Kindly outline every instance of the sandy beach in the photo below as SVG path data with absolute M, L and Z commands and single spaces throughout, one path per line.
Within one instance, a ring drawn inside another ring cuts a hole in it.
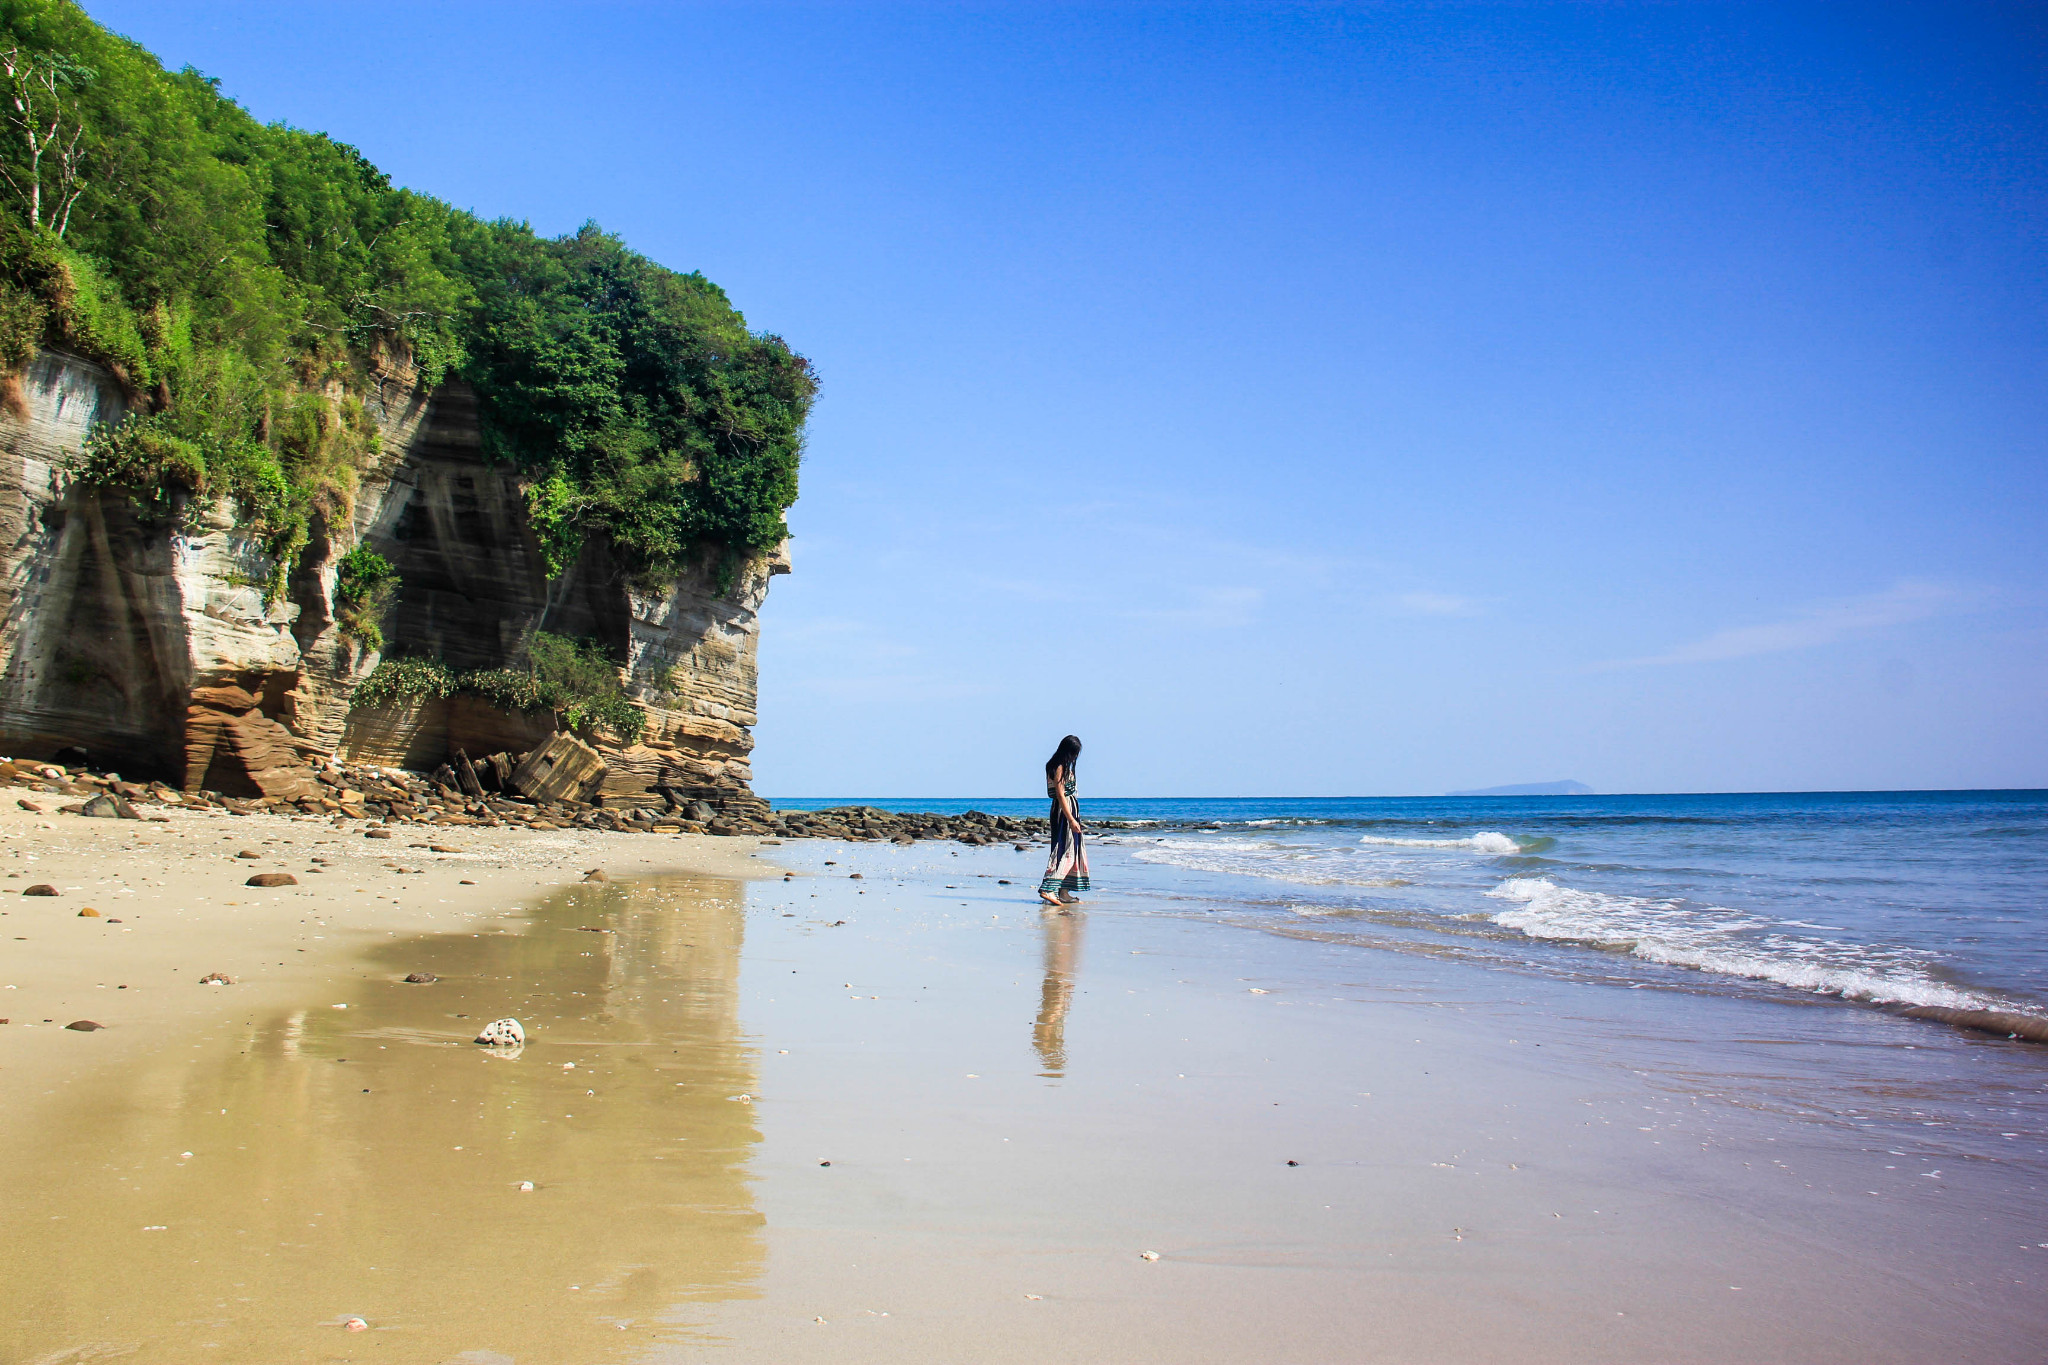
M 608 1360 L 2013 1360 L 2048 1329 L 2026 1212 L 2009 1187 L 1887 1155 L 1795 1113 L 1726 1102 L 1654 1035 L 1585 1016 L 1585 999 L 1551 985 L 1131 909 L 1109 894 L 1067 916 L 1028 903 L 1038 855 L 1011 849 L 508 832 L 372 840 L 313 821 L 211 814 L 156 825 L 7 815 L 10 856 L 64 895 L 9 898 L 0 1162 L 9 1313 L 0 1358 L 14 1360 L 569 1362 Z M 518 1016 L 530 1041 L 514 1056 L 470 1044 L 480 1022 Z M 1701 999 L 1673 1014 L 1674 1030 L 1729 1027 L 1736 1005 Z M 262 894 L 241 886 L 252 868 L 295 871 L 302 885 Z

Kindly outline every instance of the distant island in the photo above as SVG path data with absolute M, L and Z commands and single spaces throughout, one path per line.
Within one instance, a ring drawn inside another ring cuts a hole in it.
M 1454 791 L 1446 795 L 1473 797 L 1506 796 L 1587 795 L 1594 794 L 1592 788 L 1574 779 L 1553 782 L 1507 785 L 1481 789 Z

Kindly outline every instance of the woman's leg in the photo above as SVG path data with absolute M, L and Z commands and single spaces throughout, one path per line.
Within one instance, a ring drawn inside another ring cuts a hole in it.
M 1071 859 L 1060 882 L 1060 893 L 1062 900 L 1077 898 L 1079 894 L 1091 890 L 1089 871 L 1086 857 L 1084 836 L 1074 831 Z
M 1046 870 L 1039 889 L 1040 898 L 1050 904 L 1060 904 L 1057 894 L 1067 877 L 1079 852 L 1078 834 L 1063 820 L 1055 820 L 1053 837 Z

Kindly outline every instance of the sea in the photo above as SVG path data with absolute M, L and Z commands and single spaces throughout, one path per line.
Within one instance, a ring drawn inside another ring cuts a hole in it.
M 1921 1007 L 2005 1013 L 2048 1024 L 2048 790 L 1377 798 L 1083 799 L 1096 883 L 1129 909 L 1224 914 L 1232 923 L 1297 931 L 1364 950 L 1451 955 L 1471 963 L 1622 988 L 1644 987 L 1895 1009 Z M 885 809 L 1043 816 L 1044 800 L 811 798 L 775 801 L 784 810 L 864 803 Z

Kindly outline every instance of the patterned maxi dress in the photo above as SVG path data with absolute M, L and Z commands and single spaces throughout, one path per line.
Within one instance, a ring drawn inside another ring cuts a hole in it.
M 1075 773 L 1071 768 L 1056 770 L 1058 777 L 1048 780 L 1047 788 L 1052 804 L 1050 819 L 1052 840 L 1046 872 L 1040 887 L 1041 894 L 1076 894 L 1090 890 L 1089 870 L 1081 831 L 1068 821 L 1054 785 L 1056 780 L 1062 782 L 1068 801 L 1078 816 L 1077 783 Z

